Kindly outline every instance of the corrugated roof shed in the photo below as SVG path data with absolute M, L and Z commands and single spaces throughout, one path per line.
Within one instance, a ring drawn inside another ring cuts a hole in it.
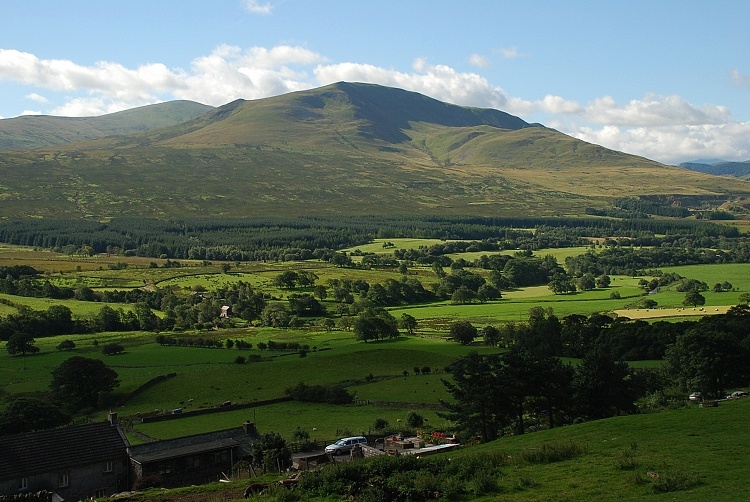
M 69 427 L 0 437 L 0 480 L 17 479 L 23 477 L 114 460 L 125 456 L 128 444 L 119 427 L 108 422 Z

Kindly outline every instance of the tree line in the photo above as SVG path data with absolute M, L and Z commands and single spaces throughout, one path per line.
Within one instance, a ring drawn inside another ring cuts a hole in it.
M 642 321 L 616 320 L 598 313 L 588 317 L 573 315 L 559 320 L 552 312 L 539 308 L 532 309 L 528 323 L 483 330 L 485 337 L 506 335 L 508 350 L 501 354 L 480 355 L 475 352 L 457 360 L 446 368 L 453 378 L 443 382 L 453 399 L 443 403 L 447 409 L 443 416 L 458 423 L 464 435 L 488 441 L 509 433 L 520 434 L 541 423 L 548 427 L 636 412 L 636 399 L 649 395 L 665 403 L 664 395 L 670 388 L 682 392 L 696 391 L 713 399 L 722 398 L 728 389 L 750 385 L 750 307 L 742 305 L 731 308 L 726 315 L 707 316 L 697 321 L 650 323 Z M 659 369 L 631 369 L 623 360 L 623 355 L 663 359 L 665 364 Z M 456 327 L 454 336 L 468 343 L 473 339 L 465 326 Z M 562 363 L 560 355 L 581 358 L 578 366 Z M 485 338 L 485 342 L 495 346 L 497 339 Z
M 573 244 L 578 237 L 607 237 L 614 236 L 655 239 L 657 235 L 689 235 L 731 238 L 739 237 L 739 231 L 734 227 L 692 220 L 623 219 L 548 217 L 544 218 L 440 217 L 403 216 L 399 217 L 351 217 L 319 216 L 315 217 L 220 218 L 169 220 L 121 217 L 105 223 L 83 220 L 41 219 L 5 220 L 0 223 L 0 242 L 51 249 L 72 254 L 95 254 L 115 251 L 139 256 L 187 259 L 240 261 L 307 259 L 331 254 L 333 250 L 365 244 L 376 238 L 428 238 L 450 240 L 495 240 L 506 245 L 527 248 L 559 247 Z M 533 228 L 534 232 L 518 230 Z

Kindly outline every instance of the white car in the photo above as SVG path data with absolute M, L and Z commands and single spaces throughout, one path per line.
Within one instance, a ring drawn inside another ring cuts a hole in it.
M 354 446 L 361 445 L 366 445 L 367 441 L 365 437 L 361 436 L 357 436 L 351 437 L 342 438 L 338 440 L 334 443 L 325 447 L 325 453 L 332 453 L 336 455 L 351 451 Z
M 700 392 L 694 392 L 689 395 L 689 400 L 692 401 L 701 401 L 702 399 L 702 393 Z

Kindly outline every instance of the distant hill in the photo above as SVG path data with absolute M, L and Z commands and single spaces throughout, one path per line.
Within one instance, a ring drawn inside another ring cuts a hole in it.
M 750 176 L 750 160 L 742 162 L 723 161 L 711 164 L 694 162 L 684 163 L 680 164 L 680 167 L 709 174 L 721 176 L 729 176 L 746 179 Z
M 666 194 L 722 196 L 750 194 L 750 186 L 603 148 L 497 110 L 455 106 L 413 92 L 376 85 L 340 82 L 320 88 L 256 100 L 237 100 L 176 125 L 22 152 L 0 153 L 0 217 L 77 217 L 101 219 L 124 215 L 166 218 L 248 216 L 449 214 L 499 216 L 584 214 L 589 207 L 608 207 L 614 198 Z
M 159 104 L 145 106 L 101 116 L 91 117 L 26 116 L 0 120 L 0 150 L 23 150 L 53 146 L 78 141 L 86 141 L 112 135 L 122 135 L 156 128 L 172 126 L 186 121 L 209 111 L 214 107 L 190 101 L 173 101 Z

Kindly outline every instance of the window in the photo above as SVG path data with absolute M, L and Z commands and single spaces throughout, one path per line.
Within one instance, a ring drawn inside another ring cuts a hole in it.
M 105 464 L 104 471 L 105 473 L 109 473 L 113 472 L 114 468 L 114 462 L 112 461 L 107 461 Z
M 161 474 L 171 474 L 173 471 L 173 465 L 171 461 L 165 461 L 157 464 L 158 473 Z
M 213 463 L 215 464 L 224 463 L 228 462 L 229 458 L 229 452 L 225 450 L 224 451 L 216 452 L 213 455 Z
M 62 488 L 64 487 L 68 487 L 69 485 L 69 473 L 67 472 L 63 472 L 58 475 L 58 487 Z
M 27 490 L 29 487 L 28 477 L 24 477 L 20 479 L 19 490 Z
M 190 457 L 187 460 L 187 468 L 190 469 L 195 469 L 199 468 L 201 463 L 199 454 L 194 456 Z

